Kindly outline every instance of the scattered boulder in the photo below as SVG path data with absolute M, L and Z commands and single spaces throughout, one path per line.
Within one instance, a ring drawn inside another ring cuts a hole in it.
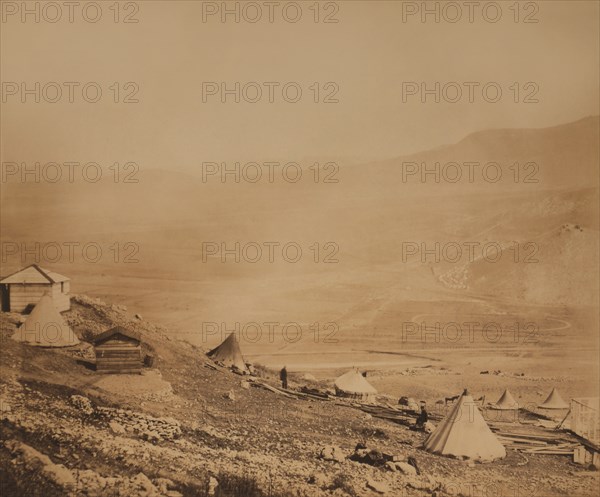
M 397 462 L 393 464 L 395 464 L 396 468 L 404 474 L 408 476 L 417 476 L 417 471 L 415 467 L 410 464 L 403 462 Z
M 418 466 L 418 463 L 415 457 L 411 456 L 409 456 L 407 460 L 407 463 L 414 467 L 416 471 L 417 475 L 419 475 L 421 474 L 420 470 Z
M 217 479 L 212 476 L 209 478 L 208 487 L 208 494 L 209 496 L 213 496 L 216 494 L 216 490 L 219 485 L 219 483 Z
M 326 487 L 328 482 L 327 478 L 324 474 L 320 473 L 313 473 L 308 479 L 308 483 L 311 484 L 315 485 L 321 488 L 325 488 Z
M 79 395 L 72 395 L 70 398 L 72 404 L 81 412 L 86 415 L 90 415 L 94 412 L 94 408 L 92 402 L 86 397 Z
M 27 473 L 34 474 L 40 474 L 56 485 L 70 493 L 75 487 L 77 482 L 72 472 L 62 464 L 56 464 L 46 455 L 38 451 L 32 447 L 16 440 L 5 442 L 5 445 L 15 457 L 13 464 L 18 463 L 23 465 Z
M 109 426 L 114 433 L 119 434 L 125 434 L 126 430 L 124 426 L 119 423 L 115 421 L 109 421 Z
M 41 472 L 52 481 L 61 487 L 66 489 L 69 488 L 74 488 L 76 484 L 76 480 L 74 476 L 70 470 L 63 465 L 59 464 L 49 463 L 43 467 Z
M 0 412 L 4 413 L 8 413 L 11 412 L 11 407 L 9 403 L 4 398 L 0 398 Z
M 386 463 L 393 460 L 393 456 L 385 454 L 378 450 L 374 449 L 369 449 L 359 444 L 356 448 L 354 452 L 350 457 L 351 460 L 365 464 L 377 467 L 384 467 Z
M 434 431 L 436 427 L 435 426 L 432 422 L 428 421 L 423 425 L 423 430 L 424 432 L 429 434 L 433 432 Z
M 140 439 L 149 441 L 155 443 L 165 440 L 173 441 L 180 438 L 182 434 L 180 422 L 170 417 L 157 418 L 144 413 L 120 409 L 104 407 L 97 407 L 98 416 L 102 419 L 107 419 L 108 425 L 113 432 L 118 434 L 131 433 L 136 434 Z
M 240 384 L 243 389 L 249 389 L 250 387 L 250 383 L 248 381 L 242 380 Z
M 449 495 L 456 494 L 456 483 L 454 482 L 450 485 L 444 486 L 433 477 L 429 475 L 425 477 L 421 476 L 411 476 L 406 478 L 406 486 L 418 490 L 433 493 L 443 489 L 442 495 L 451 494 Z
M 333 461 L 341 463 L 347 458 L 342 450 L 342 449 L 336 446 L 324 446 L 320 451 L 319 457 L 327 461 Z
M 175 490 L 175 485 L 173 481 L 167 478 L 155 478 L 154 482 L 156 486 L 161 493 L 166 494 L 171 490 Z
M 148 493 L 150 493 L 157 490 L 153 483 L 151 481 L 144 473 L 140 472 L 130 481 L 140 489 Z
M 233 389 L 230 390 L 230 391 L 224 394 L 224 397 L 229 400 L 234 401 L 236 400 L 236 397 Z
M 385 494 L 389 492 L 390 488 L 388 484 L 384 482 L 380 482 L 372 479 L 371 478 L 367 480 L 366 485 L 367 488 L 376 492 L 380 494 Z

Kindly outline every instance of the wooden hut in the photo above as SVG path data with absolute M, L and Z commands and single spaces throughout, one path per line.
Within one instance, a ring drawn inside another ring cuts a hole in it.
M 101 333 L 94 340 L 94 346 L 96 358 L 96 370 L 100 373 L 133 374 L 141 374 L 142 366 L 141 335 L 118 326 Z
M 70 309 L 70 281 L 67 277 L 32 264 L 0 280 L 2 311 L 23 312 L 34 307 L 45 293 L 49 293 L 58 311 L 63 312 Z

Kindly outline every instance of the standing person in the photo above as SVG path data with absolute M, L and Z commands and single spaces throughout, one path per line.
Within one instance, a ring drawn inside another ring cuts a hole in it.
M 421 411 L 416 421 L 415 427 L 419 428 L 423 428 L 426 422 L 427 424 L 428 420 L 428 413 L 427 413 L 425 404 L 421 404 Z
M 287 375 L 287 370 L 285 365 L 281 370 L 280 373 L 280 379 L 282 383 L 282 388 L 286 389 L 288 388 Z

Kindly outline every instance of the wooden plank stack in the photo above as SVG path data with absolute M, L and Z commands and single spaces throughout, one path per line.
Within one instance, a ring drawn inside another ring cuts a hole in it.
M 289 398 L 298 398 L 306 400 L 312 400 L 329 401 L 329 396 L 325 394 L 321 394 L 317 395 L 311 393 L 299 392 L 294 390 L 286 389 L 270 385 L 264 382 L 253 380 L 251 383 L 252 386 L 259 387 L 270 391 L 277 394 L 285 396 Z
M 505 447 L 527 453 L 551 455 L 573 455 L 574 451 L 580 444 L 567 434 L 558 432 L 553 434 L 535 433 L 530 431 L 526 432 L 510 432 L 497 430 L 493 429 L 501 442 Z

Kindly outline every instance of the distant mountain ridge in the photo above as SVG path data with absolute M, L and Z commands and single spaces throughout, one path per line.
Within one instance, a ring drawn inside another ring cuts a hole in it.
M 599 116 L 555 127 L 529 130 L 487 130 L 474 133 L 455 144 L 381 162 L 350 166 L 340 165 L 337 183 L 315 183 L 308 173 L 296 184 L 280 180 L 270 183 L 203 181 L 198 175 L 141 168 L 134 183 L 2 183 L 1 241 L 80 242 L 96 241 L 104 247 L 131 241 L 139 246 L 140 262 L 133 265 L 113 264 L 109 259 L 95 266 L 57 263 L 59 272 L 97 272 L 115 279 L 125 275 L 138 282 L 150 308 L 162 305 L 144 292 L 150 278 L 197 282 L 223 287 L 219 294 L 204 293 L 198 308 L 190 307 L 190 315 L 216 315 L 240 307 L 240 291 L 247 308 L 268 313 L 294 314 L 303 316 L 317 308 L 324 318 L 344 314 L 348 306 L 358 305 L 395 279 L 398 296 L 427 300 L 441 290 L 454 292 L 458 300 L 473 292 L 536 304 L 597 305 L 598 295 L 598 146 Z M 542 262 L 538 264 L 485 264 L 477 260 L 467 264 L 402 262 L 403 243 L 484 243 L 492 241 L 500 244 L 537 242 Z M 301 244 L 305 255 L 298 264 L 240 263 L 202 262 L 203 242 L 221 243 L 272 242 Z M 506 171 L 502 181 L 420 182 L 418 176 L 403 177 L 403 162 L 434 163 L 498 162 Z M 336 243 L 338 264 L 314 264 L 309 246 Z M 536 162 L 538 183 L 514 182 L 509 165 Z M 118 284 L 104 283 L 102 292 L 118 292 Z M 2 271 L 23 265 L 14 256 Z M 581 226 L 583 230 L 560 231 L 563 226 Z
M 600 132 L 600 116 L 591 116 L 571 123 L 541 129 L 491 129 L 472 133 L 456 143 L 384 161 L 353 167 L 351 173 L 364 181 L 367 172 L 380 179 L 379 184 L 407 185 L 425 192 L 427 188 L 438 192 L 444 189 L 451 190 L 467 187 L 472 191 L 482 189 L 492 191 L 500 189 L 512 190 L 532 187 L 546 189 L 598 186 L 600 172 L 598 168 L 600 155 L 598 139 Z M 425 164 L 429 171 L 435 171 L 435 162 L 440 162 L 440 171 L 452 161 L 462 165 L 463 176 L 454 183 L 455 171 L 450 167 L 445 175 L 441 173 L 439 184 L 431 172 L 422 180 L 421 173 L 426 167 L 419 167 L 415 173 L 405 167 L 406 177 L 402 177 L 403 163 Z M 492 162 L 502 165 L 502 176 L 496 183 L 493 167 L 489 172 L 487 180 L 481 173 L 483 165 Z M 472 167 L 476 174 L 473 183 L 469 183 L 469 168 L 463 164 L 471 162 L 481 163 L 480 167 Z M 523 166 L 530 162 L 537 164 L 537 169 Z M 527 184 L 527 180 L 536 182 Z M 515 163 L 521 165 L 517 169 Z

